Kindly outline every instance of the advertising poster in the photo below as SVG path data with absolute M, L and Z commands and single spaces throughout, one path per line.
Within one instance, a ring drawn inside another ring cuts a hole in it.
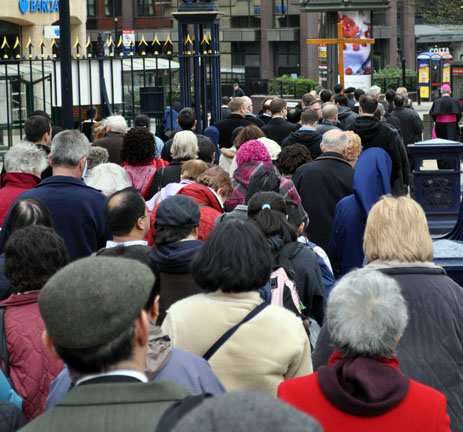
M 367 90 L 371 85 L 371 59 L 372 45 L 365 43 L 354 43 L 352 44 L 346 43 L 343 48 L 344 60 L 344 70 L 345 88 L 351 87 L 360 88 Z M 343 27 L 343 34 L 344 38 L 368 39 L 372 37 L 371 32 L 371 11 L 348 11 L 338 15 Z
M 449 84 L 450 84 L 450 62 L 444 62 L 442 68 L 442 76 L 443 74 L 442 80 L 442 84 L 446 83 Z

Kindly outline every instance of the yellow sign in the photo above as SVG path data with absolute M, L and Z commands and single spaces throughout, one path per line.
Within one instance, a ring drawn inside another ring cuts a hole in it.
M 442 75 L 443 73 L 442 81 L 443 85 L 445 83 L 449 84 L 450 82 L 450 63 L 448 62 L 444 63 L 443 64 Z
M 418 81 L 420 84 L 428 84 L 429 82 L 429 67 L 425 65 L 421 64 L 419 68 L 419 72 Z
M 429 87 L 427 86 L 424 86 L 420 87 L 420 97 L 424 99 L 425 98 L 429 98 Z

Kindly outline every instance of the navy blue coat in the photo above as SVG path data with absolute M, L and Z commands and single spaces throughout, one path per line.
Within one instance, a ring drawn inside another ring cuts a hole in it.
M 356 164 L 353 179 L 353 194 L 345 197 L 337 202 L 328 250 L 336 275 L 342 275 L 354 268 L 362 267 L 364 259 L 363 246 L 363 236 L 368 214 L 371 208 L 383 194 L 391 194 L 390 177 L 392 166 L 391 158 L 383 149 L 372 147 L 362 152 Z
M 53 220 L 53 228 L 64 240 L 72 261 L 89 255 L 105 246 L 107 240 L 113 238 L 106 229 L 103 210 L 106 197 L 97 190 L 88 186 L 82 181 L 73 177 L 65 176 L 53 176 L 44 180 L 35 187 L 21 194 L 11 206 L 5 220 L 5 224 L 15 203 L 20 199 L 33 197 L 42 199 L 49 209 Z M 3 230 L 0 234 L 0 247 L 3 251 L 5 241 L 5 234 Z

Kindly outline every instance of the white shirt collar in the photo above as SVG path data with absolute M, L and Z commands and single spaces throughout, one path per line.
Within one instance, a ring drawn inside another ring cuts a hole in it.
M 111 248 L 119 246 L 126 246 L 141 245 L 146 246 L 148 245 L 147 241 L 142 240 L 138 240 L 123 242 L 116 242 L 109 240 L 108 240 L 106 244 L 106 248 Z
M 138 371 L 132 370 L 128 370 L 125 369 L 121 370 L 115 370 L 98 374 L 87 375 L 81 378 L 76 381 L 76 387 L 86 381 L 101 377 L 108 376 L 127 376 L 135 378 L 144 383 L 148 382 L 147 377 L 142 373 Z

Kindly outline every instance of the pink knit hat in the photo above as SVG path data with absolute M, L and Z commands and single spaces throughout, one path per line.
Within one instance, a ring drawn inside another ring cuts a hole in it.
M 238 150 L 236 154 L 236 162 L 238 166 L 251 162 L 271 162 L 271 157 L 265 145 L 261 141 L 257 140 L 251 140 L 242 144 Z

